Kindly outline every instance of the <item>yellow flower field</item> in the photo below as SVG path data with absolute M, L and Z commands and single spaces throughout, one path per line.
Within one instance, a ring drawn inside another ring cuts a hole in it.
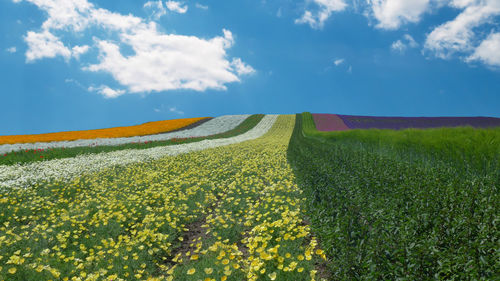
M 32 189 L 9 191 L 0 191 L 0 280 L 319 280 L 316 264 L 326 257 L 304 221 L 304 196 L 294 182 L 294 176 L 287 162 L 286 151 L 296 117 L 292 115 L 282 115 L 266 135 L 257 139 L 241 143 L 119 168 L 113 168 L 79 178 L 68 184 L 56 182 L 42 183 Z
M 102 129 L 91 130 L 73 131 L 52 133 L 28 135 L 20 135 L 0 136 L 0 144 L 33 143 L 38 142 L 69 141 L 81 139 L 110 138 L 139 136 L 170 132 L 185 127 L 209 117 L 201 117 L 199 118 L 191 118 L 168 120 L 150 122 L 133 126 L 117 127 Z

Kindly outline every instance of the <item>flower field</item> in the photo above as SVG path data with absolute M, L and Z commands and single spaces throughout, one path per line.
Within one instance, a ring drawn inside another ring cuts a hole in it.
M 313 114 L 314 122 L 318 131 L 340 131 L 347 130 L 349 129 L 342 119 L 335 114 Z
M 312 114 L 318 131 L 336 131 L 352 129 L 390 129 L 397 130 L 411 128 L 418 128 L 422 129 L 429 128 L 452 127 L 469 126 L 476 128 L 481 128 L 500 127 L 500 118 L 486 117 L 386 117 L 364 116 L 345 115 L 333 114 Z
M 175 130 L 175 132 L 159 133 L 144 135 L 141 134 L 128 137 L 100 137 L 85 139 L 78 139 L 71 141 L 61 141 L 26 143 L 22 143 L 6 144 L 0 145 L 0 155 L 17 151 L 30 150 L 43 150 L 59 148 L 89 147 L 100 146 L 114 146 L 133 143 L 138 143 L 162 141 L 178 138 L 187 138 L 200 137 L 224 133 L 235 128 L 251 115 L 228 115 L 213 118 L 206 118 L 187 126 L 180 128 L 183 130 Z
M 29 135 L 22 135 L 0 136 L 0 144 L 36 143 L 37 142 L 67 141 L 85 139 L 108 138 L 126 137 L 148 135 L 162 133 L 177 130 L 187 126 L 193 125 L 194 123 L 202 121 L 209 117 L 204 117 L 200 118 L 191 118 L 168 120 L 144 123 L 140 125 L 124 127 L 118 127 L 103 129 L 76 131 L 63 132 Z
M 392 130 L 351 130 L 338 115 L 304 113 L 295 115 L 247 115 L 221 116 L 181 131 L 148 136 L 93 140 L 101 143 L 88 147 L 79 147 L 85 140 L 72 141 L 73 147 L 34 151 L 47 159 L 27 158 L 19 150 L 7 154 L 15 162 L 0 166 L 0 280 L 201 280 L 205 281 L 246 280 L 492 280 L 500 274 L 499 243 L 500 128 L 475 129 L 471 127 Z M 150 137 L 159 139 L 135 143 L 128 141 Z
M 33 188 L 0 190 L 0 279 L 13 280 L 261 280 L 317 280 L 323 272 L 317 268 L 318 262 L 326 258 L 304 220 L 304 195 L 294 182 L 293 173 L 287 162 L 286 152 L 294 124 L 294 116 L 270 117 L 261 124 L 270 124 L 264 136 L 252 140 L 190 153 L 164 157 L 123 166 L 113 166 L 66 181 L 54 180 L 39 182 Z
M 103 153 L 78 155 L 77 157 L 57 159 L 53 160 L 5 166 L 0 166 L 0 188 L 21 188 L 32 187 L 38 183 L 50 179 L 57 179 L 69 181 L 75 177 L 85 173 L 96 171 L 115 166 L 121 166 L 141 162 L 146 162 L 155 160 L 165 156 L 169 156 L 221 146 L 237 143 L 257 138 L 267 132 L 274 123 L 277 117 L 276 115 L 266 115 L 255 127 L 243 134 L 228 138 L 220 138 L 201 140 L 203 141 L 167 146 L 160 146 L 144 149 L 126 149 Z

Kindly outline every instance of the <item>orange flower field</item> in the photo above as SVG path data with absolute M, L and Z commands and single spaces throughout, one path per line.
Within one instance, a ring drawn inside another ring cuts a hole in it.
M 190 118 L 169 120 L 150 122 L 133 126 L 117 127 L 102 129 L 91 130 L 73 131 L 52 133 L 28 135 L 22 135 L 0 136 L 0 144 L 30 143 L 39 142 L 68 141 L 82 139 L 109 138 L 139 136 L 170 132 L 193 124 L 210 117 L 201 117 L 199 118 Z

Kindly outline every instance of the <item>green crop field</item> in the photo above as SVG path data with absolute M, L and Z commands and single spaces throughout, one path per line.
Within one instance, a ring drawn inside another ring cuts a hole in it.
M 499 219 L 500 209 L 500 172 L 499 167 L 500 129 L 451 128 L 424 130 L 356 130 L 341 132 L 320 132 L 316 130 L 311 114 L 305 113 L 297 115 L 297 123 L 289 146 L 288 157 L 307 199 L 307 209 L 313 228 L 328 256 L 332 280 L 427 280 L 431 279 L 462 280 L 492 280 L 500 275 L 499 249 L 500 229 Z

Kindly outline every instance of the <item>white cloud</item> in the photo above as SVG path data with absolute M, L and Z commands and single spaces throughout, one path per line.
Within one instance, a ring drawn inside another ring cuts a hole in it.
M 154 108 L 154 111 L 158 113 L 162 111 L 161 110 L 156 108 Z
M 476 48 L 473 54 L 466 59 L 468 61 L 474 61 L 478 60 L 488 65 L 493 66 L 500 67 L 500 33 L 492 33 Z
M 325 21 L 331 16 L 333 12 L 338 12 L 342 11 L 346 9 L 347 5 L 343 0 L 311 0 L 318 6 L 318 10 L 314 13 L 309 10 L 305 10 L 301 18 L 295 20 L 295 24 L 309 24 L 311 28 L 316 29 L 321 29 L 324 25 Z
M 184 112 L 179 110 L 175 107 L 171 107 L 170 106 L 169 111 L 180 115 L 184 115 Z
M 7 48 L 6 51 L 10 53 L 16 53 L 17 51 L 17 49 L 14 45 L 13 47 Z
M 168 10 L 179 13 L 183 14 L 187 12 L 188 8 L 186 5 L 182 6 L 185 3 L 176 1 L 169 1 L 171 0 L 167 1 L 166 0 L 165 4 Z
M 203 5 L 199 3 L 197 3 L 196 2 L 195 7 L 199 9 L 208 10 L 209 7 L 207 5 Z
M 407 46 L 400 40 L 396 40 L 398 41 L 393 42 L 391 46 L 391 49 L 397 51 L 398 51 L 402 53 L 406 50 Z
M 115 98 L 126 93 L 125 90 L 116 90 L 109 87 L 105 85 L 101 85 L 101 86 L 96 88 L 91 86 L 91 87 L 88 88 L 88 91 L 92 92 L 96 92 L 102 95 L 106 98 Z
M 133 34 L 122 34 L 123 40 L 135 50 L 135 55 L 126 57 L 121 54 L 118 45 L 112 42 L 102 40 L 97 43 L 100 51 L 100 63 L 85 68 L 90 71 L 104 71 L 110 73 L 121 84 L 127 86 L 132 93 L 172 90 L 177 89 L 189 89 L 199 91 L 203 91 L 209 88 L 220 89 L 226 89 L 225 83 L 239 81 L 230 64 L 225 58 L 226 54 L 225 49 L 230 47 L 232 43 L 232 34 L 225 29 L 225 37 L 216 37 L 209 40 L 202 39 L 192 36 L 168 35 L 160 34 L 155 28 L 149 28 L 137 31 Z
M 231 63 L 231 66 L 234 71 L 239 75 L 246 75 L 254 73 L 256 71 L 252 67 L 246 64 L 239 58 L 234 58 Z
M 24 39 L 28 45 L 28 49 L 26 53 L 26 62 L 32 62 L 38 59 L 45 58 L 53 58 L 59 55 L 63 57 L 67 60 L 71 57 L 71 50 L 66 47 L 59 39 L 51 33 L 46 30 L 40 33 L 29 31 Z
M 419 46 L 419 45 L 414 39 L 411 35 L 407 34 L 406 33 L 403 37 L 403 39 L 400 39 L 392 43 L 391 48 L 393 51 L 397 51 L 401 53 L 403 53 L 409 48 L 415 48 Z
M 369 0 L 367 1 L 370 6 L 371 11 L 368 13 L 371 15 L 378 21 L 377 28 L 386 29 L 397 29 L 402 25 L 406 23 L 414 23 L 418 22 L 423 14 L 428 11 L 431 6 L 431 0 Z
M 157 0 L 159 1 L 149 1 L 145 3 L 143 7 L 144 7 L 146 11 L 150 14 L 152 18 L 157 19 L 161 18 L 162 16 L 166 14 L 166 10 L 161 0 Z
M 449 58 L 453 53 L 460 52 L 470 52 L 474 49 L 473 45 L 477 35 L 474 31 L 474 29 L 491 21 L 494 16 L 500 15 L 500 1 L 496 0 L 470 1 L 471 0 L 456 0 L 449 3 L 452 7 L 464 9 L 456 18 L 441 25 L 436 28 L 426 37 L 425 48 L 438 57 L 443 58 Z
M 406 40 L 408 45 L 412 48 L 415 48 L 419 46 L 419 45 L 414 39 L 411 35 L 407 34 L 406 34 L 403 36 L 405 40 Z
M 72 49 L 72 56 L 76 58 L 78 60 L 80 56 L 81 55 L 85 53 L 89 50 L 89 46 L 88 45 L 85 45 L 81 46 L 74 46 Z
M 340 64 L 344 63 L 345 59 L 342 58 L 340 59 L 333 60 L 335 61 L 333 62 L 335 66 L 339 66 Z
M 253 73 L 254 69 L 237 58 L 228 57 L 226 50 L 232 46 L 235 41 L 232 33 L 228 30 L 223 29 L 223 35 L 207 38 L 164 33 L 158 29 L 157 24 L 132 15 L 124 15 L 96 7 L 85 0 L 24 0 L 34 4 L 47 13 L 48 18 L 43 24 L 40 32 L 29 31 L 25 37 L 28 47 L 26 58 L 29 63 L 42 58 L 53 58 L 59 55 L 68 60 L 72 57 L 77 58 L 89 50 L 89 45 L 95 46 L 99 51 L 98 62 L 90 65 L 83 65 L 82 69 L 89 71 L 109 73 L 118 83 L 127 88 L 127 92 L 136 93 L 182 89 L 201 91 L 208 89 L 226 89 L 226 84 L 240 81 L 239 75 Z M 88 45 L 70 47 L 64 44 L 60 38 L 66 38 L 88 28 L 97 28 L 103 31 L 92 38 Z M 114 90 L 107 87 L 100 87 L 98 92 L 107 97 L 116 97 L 126 92 L 123 90 Z M 132 49 L 133 55 L 123 55 L 120 50 L 126 45 Z M 55 13 L 61 9 L 63 14 Z

